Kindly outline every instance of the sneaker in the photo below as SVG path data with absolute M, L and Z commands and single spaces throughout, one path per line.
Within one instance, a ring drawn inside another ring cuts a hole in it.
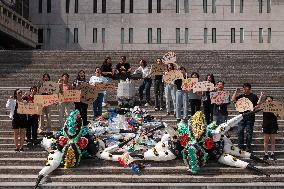
M 158 111 L 160 109 L 157 107 L 155 107 L 155 111 Z
M 145 107 L 150 106 L 150 105 L 151 104 L 147 103 L 144 105 Z
M 160 111 L 163 111 L 165 109 L 161 108 L 160 107 Z
M 267 153 L 266 155 L 263 156 L 263 160 L 266 161 L 270 158 L 269 157 Z
M 181 120 L 182 119 L 177 119 L 177 123 L 179 123 Z
M 19 152 L 19 149 L 17 148 L 14 149 L 15 152 Z
M 106 107 L 107 105 L 107 103 L 102 103 L 102 107 Z
M 171 113 L 169 112 L 167 112 L 167 115 L 171 115 Z
M 270 155 L 270 158 L 275 161 L 277 160 L 277 159 L 274 153 Z
M 18 150 L 21 152 L 23 152 L 24 151 L 23 147 Z

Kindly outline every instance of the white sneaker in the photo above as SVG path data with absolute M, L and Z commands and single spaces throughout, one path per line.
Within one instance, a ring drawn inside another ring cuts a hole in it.
M 102 103 L 102 107 L 106 107 L 107 105 L 107 103 Z
M 147 106 L 146 107 L 151 105 L 148 103 L 147 103 L 143 106 Z

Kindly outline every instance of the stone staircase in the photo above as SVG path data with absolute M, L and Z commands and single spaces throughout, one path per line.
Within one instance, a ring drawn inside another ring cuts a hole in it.
M 215 188 L 284 188 L 284 119 L 279 119 L 279 133 L 276 138 L 277 143 L 276 148 L 277 161 L 268 166 L 256 163 L 257 167 L 271 174 L 271 177 L 260 176 L 250 171 L 218 164 L 212 161 L 196 175 L 187 175 L 184 163 L 180 159 L 167 162 L 150 162 L 141 176 L 133 175 L 129 169 L 121 167 L 118 163 L 92 159 L 82 160 L 79 167 L 72 169 L 66 169 L 60 168 L 51 175 L 52 182 L 45 184 L 41 188 L 142 188 Z M 156 57 L 160 57 L 166 52 L 158 51 L 68 51 L 0 51 L 0 104 L 4 107 L 7 99 L 17 87 L 26 90 L 40 79 L 42 74 L 46 72 L 50 73 L 53 80 L 57 81 L 60 75 L 64 72 L 70 73 L 71 80 L 75 77 L 78 70 L 84 69 L 90 77 L 95 67 L 101 64 L 105 56 L 113 56 L 113 64 L 118 61 L 119 56 L 126 55 L 133 66 L 142 57 L 151 63 Z M 203 79 L 207 73 L 213 73 L 217 78 L 226 81 L 226 89 L 232 91 L 246 81 L 251 82 L 253 86 L 253 92 L 259 95 L 260 91 L 272 95 L 283 103 L 284 95 L 283 75 L 284 71 L 284 51 L 177 51 L 178 62 L 190 71 L 198 71 Z M 1 107 L 0 112 L 0 188 L 30 188 L 34 186 L 37 175 L 43 166 L 48 153 L 38 146 L 30 148 L 26 146 L 24 152 L 14 152 L 12 125 L 5 110 Z M 256 156 L 263 157 L 263 139 L 261 130 L 262 114 L 257 113 L 253 143 L 253 150 Z M 151 107 L 146 109 L 154 116 L 170 124 L 176 124 L 175 118 L 171 116 L 166 116 L 164 112 L 155 112 Z M 58 129 L 58 115 L 56 105 L 52 109 L 52 130 Z M 232 104 L 229 108 L 230 118 L 237 114 Z M 236 144 L 236 129 L 230 132 L 232 141 Z M 92 120 L 92 110 L 89 106 L 88 119 Z M 115 96 L 110 94 L 109 100 L 115 103 Z

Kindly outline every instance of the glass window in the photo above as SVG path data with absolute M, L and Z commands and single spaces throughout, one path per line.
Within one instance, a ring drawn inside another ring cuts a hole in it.
M 184 0 L 184 9 L 185 13 L 189 13 L 189 0 Z
M 212 0 L 212 13 L 215 14 L 216 12 L 216 0 Z
M 133 28 L 129 28 L 129 43 L 132 44 L 133 42 Z
M 65 43 L 68 44 L 69 44 L 70 36 L 70 30 L 71 29 L 67 28 L 65 30 Z
M 176 43 L 179 44 L 180 44 L 180 39 L 181 41 L 180 36 L 180 28 L 176 28 Z
M 106 13 L 106 0 L 102 0 L 102 13 Z
M 263 28 L 259 28 L 259 43 L 263 43 Z
M 125 0 L 121 0 L 121 13 L 125 13 Z
M 185 28 L 185 44 L 188 44 L 189 40 L 189 29 L 187 28 Z
M 51 30 L 49 27 L 47 30 L 47 37 L 46 42 L 47 46 L 50 46 L 51 38 Z
M 244 11 L 244 0 L 240 0 L 240 13 L 243 13 Z
M 124 44 L 124 28 L 121 28 L 121 44 Z
M 93 43 L 97 43 L 97 28 L 93 28 Z
M 42 0 L 39 0 L 38 3 L 39 3 L 38 10 L 39 13 L 42 13 Z
M 216 43 L 216 28 L 212 28 L 212 43 Z
M 161 0 L 157 0 L 157 13 L 161 13 Z
M 148 44 L 151 44 L 152 42 L 152 28 L 148 28 Z
M 38 43 L 43 43 L 43 29 L 38 29 Z
M 65 4 L 66 2 L 66 13 L 69 13 L 70 1 L 71 0 L 66 0 Z
M 106 35 L 105 28 L 102 28 L 102 43 L 104 44 L 105 43 L 105 39 Z
M 235 28 L 231 28 L 231 43 L 235 43 Z
M 204 28 L 204 42 L 206 45 L 208 38 L 208 29 L 206 28 Z
M 130 5 L 129 12 L 132 13 L 133 13 L 134 9 L 134 1 L 132 0 L 130 0 L 130 4 L 128 5 Z
M 240 43 L 244 43 L 244 28 L 240 28 Z
M 78 28 L 74 28 L 74 43 L 78 43 Z
M 258 0 L 259 2 L 259 13 L 262 13 L 263 7 L 263 0 Z
M 271 43 L 272 41 L 272 33 L 271 28 L 268 28 L 268 43 Z
M 235 0 L 231 0 L 231 13 L 235 13 Z
M 97 13 L 97 0 L 93 0 L 93 13 Z
M 271 0 L 267 0 L 267 13 L 271 13 Z
M 75 13 L 79 13 L 78 12 L 79 3 L 78 0 L 75 0 L 75 4 L 74 11 Z
M 180 10 L 178 9 L 180 9 L 179 4 L 179 0 L 176 0 L 176 13 L 179 13 Z
M 157 28 L 157 43 L 160 44 L 161 44 L 161 28 Z
M 203 0 L 203 13 L 207 13 L 207 0 Z
M 152 0 L 148 0 L 148 13 L 152 13 Z
M 51 0 L 47 0 L 47 13 L 51 13 Z

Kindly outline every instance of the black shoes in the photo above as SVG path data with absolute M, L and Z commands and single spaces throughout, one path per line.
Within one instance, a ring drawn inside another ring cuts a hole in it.
M 270 158 L 275 161 L 277 160 L 277 159 L 274 153 L 270 155 Z
M 265 156 L 264 154 L 263 160 L 266 161 L 270 158 L 269 157 L 267 153 Z

